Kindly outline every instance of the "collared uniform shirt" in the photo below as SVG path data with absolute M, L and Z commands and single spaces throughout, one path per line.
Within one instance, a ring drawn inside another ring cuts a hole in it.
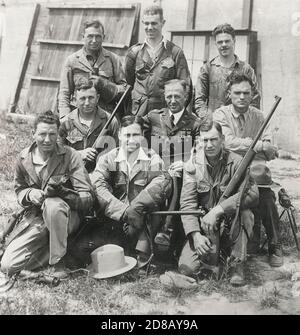
M 230 104 L 231 102 L 227 94 L 227 77 L 234 71 L 241 72 L 246 75 L 252 80 L 254 87 L 253 98 L 251 104 L 257 108 L 259 108 L 260 98 L 256 76 L 252 67 L 247 63 L 240 60 L 235 54 L 235 60 L 230 68 L 223 67 L 218 56 L 203 65 L 200 69 L 195 88 L 195 109 L 198 116 L 203 117 L 212 118 L 212 113 L 221 106 Z
M 243 156 L 245 155 L 257 133 L 264 121 L 264 116 L 262 112 L 253 106 L 249 106 L 248 111 L 244 114 L 245 118 L 245 123 L 243 128 L 240 127 L 239 117 L 239 113 L 235 111 L 232 104 L 227 106 L 224 106 L 216 110 L 213 116 L 214 121 L 218 122 L 221 125 L 223 133 L 225 137 L 225 144 L 227 149 Z M 271 133 L 270 126 L 267 126 L 261 138 L 261 140 L 271 141 Z M 266 160 L 261 154 L 257 154 L 255 158 L 259 160 L 260 159 Z

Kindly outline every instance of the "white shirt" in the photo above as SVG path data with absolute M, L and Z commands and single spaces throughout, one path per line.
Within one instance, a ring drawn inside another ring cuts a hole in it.
M 181 111 L 177 113 L 172 113 L 169 109 L 170 118 L 173 114 L 174 116 L 174 124 L 176 125 L 180 119 L 183 113 L 184 113 L 184 109 L 181 110 Z
M 144 42 L 143 47 L 146 47 L 147 50 L 151 58 L 151 59 L 155 60 L 158 56 L 162 47 L 166 48 L 166 44 L 167 40 L 163 37 L 161 41 L 158 45 L 154 46 L 154 47 L 149 44 L 147 40 L 147 38 Z
M 86 120 L 82 119 L 79 115 L 79 119 L 80 123 L 86 125 L 89 129 L 91 125 L 93 120 Z

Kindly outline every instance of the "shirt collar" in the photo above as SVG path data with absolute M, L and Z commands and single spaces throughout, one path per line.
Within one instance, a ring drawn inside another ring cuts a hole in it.
M 220 56 L 216 56 L 211 62 L 211 64 L 213 64 L 217 66 L 222 66 L 220 59 Z M 235 59 L 234 64 L 233 62 L 235 68 L 236 65 L 239 65 L 241 61 L 240 60 L 237 55 L 234 55 Z
M 101 53 L 102 51 L 102 46 L 100 49 L 97 54 L 96 58 L 93 56 L 95 55 L 93 55 L 87 51 L 85 47 L 83 47 L 83 54 L 86 58 L 88 56 L 94 58 L 92 59 L 97 59 Z
M 48 158 L 45 162 L 42 158 L 39 152 L 37 147 L 35 147 L 32 151 L 32 161 L 34 165 L 41 165 L 46 166 L 48 164 L 49 158 Z
M 167 39 L 163 36 L 161 41 L 157 46 L 153 48 L 148 42 L 147 39 L 145 39 L 142 45 L 142 47 L 143 49 L 146 45 L 152 49 L 158 48 L 158 46 L 162 45 L 166 50 L 167 48 Z
M 232 104 L 231 105 L 231 112 L 234 118 L 238 119 L 241 114 L 242 113 L 237 112 L 234 108 Z M 249 113 L 249 107 L 248 110 L 244 113 L 243 114 L 245 118 L 245 121 Z
M 150 159 L 141 146 L 139 149 L 138 155 L 136 161 L 149 161 Z M 127 158 L 125 153 L 122 147 L 121 148 L 120 146 L 119 151 L 114 161 L 117 162 L 127 161 Z
M 222 149 L 220 155 L 219 160 L 218 158 L 218 163 L 219 163 L 223 160 L 225 159 L 224 150 L 225 149 Z M 205 165 L 206 165 L 212 168 L 213 166 L 209 163 L 205 154 L 204 155 L 204 161 Z
M 176 125 L 180 119 L 182 115 L 184 112 L 184 108 L 179 112 L 174 114 L 169 110 L 169 114 L 171 118 L 172 115 L 174 115 L 174 124 Z

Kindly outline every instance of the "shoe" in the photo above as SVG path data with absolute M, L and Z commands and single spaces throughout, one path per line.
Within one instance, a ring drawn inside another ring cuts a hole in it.
M 65 265 L 65 261 L 63 257 L 59 262 L 52 266 L 51 273 L 52 276 L 61 280 L 65 279 L 69 276 L 68 275 L 67 269 Z
M 233 286 L 244 286 L 245 284 L 244 266 L 244 264 L 243 263 L 239 263 L 232 268 L 232 273 L 230 281 L 230 284 Z
M 283 257 L 282 248 L 280 244 L 273 244 L 269 246 L 269 262 L 270 266 L 275 267 L 279 267 L 283 265 Z
M 158 249 L 162 251 L 167 251 L 170 247 L 171 234 L 170 233 L 168 234 L 163 232 L 159 232 L 156 236 L 154 240 L 154 242 L 157 246 Z

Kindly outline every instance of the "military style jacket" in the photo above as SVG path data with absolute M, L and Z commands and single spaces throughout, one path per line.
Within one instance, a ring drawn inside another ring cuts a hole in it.
M 230 100 L 227 93 L 227 88 L 228 84 L 227 79 L 230 74 L 234 71 L 241 72 L 246 75 L 252 80 L 254 87 L 253 98 L 251 104 L 259 109 L 260 97 L 257 81 L 253 68 L 247 63 L 240 60 L 237 55 L 234 63 L 231 68 L 227 69 L 222 66 L 219 59 L 219 55 L 210 61 L 204 64 L 200 69 L 195 88 L 195 108 L 196 112 L 199 117 L 212 117 L 212 113 L 219 107 L 230 104 Z
M 174 154 L 177 158 L 181 157 L 181 160 L 185 161 L 189 159 L 195 140 L 199 135 L 201 120 L 194 114 L 185 110 L 175 126 L 172 126 L 170 116 L 170 112 L 168 108 L 164 108 L 160 110 L 152 110 L 149 114 L 144 117 L 145 136 L 151 144 L 151 148 L 160 154 L 164 160 L 166 167 L 168 167 L 168 158 L 172 155 L 170 143 L 174 144 Z
M 93 121 L 90 128 L 82 124 L 79 119 L 79 113 L 78 109 L 73 110 L 67 117 L 71 127 L 71 129 L 67 131 L 66 124 L 66 119 L 61 125 L 59 131 L 60 138 L 63 144 L 66 144 L 77 150 L 82 150 L 87 148 L 92 147 L 97 138 L 110 116 L 111 115 L 99 107 L 98 107 Z M 115 146 L 117 146 L 118 140 L 118 121 L 114 118 L 111 123 L 107 132 L 104 136 L 111 136 L 115 142 Z
M 96 168 L 92 176 L 92 181 L 95 186 L 97 198 L 101 209 L 107 217 L 117 221 L 120 221 L 127 207 L 130 205 L 143 211 L 148 212 L 158 209 L 170 195 L 172 187 L 172 181 L 170 175 L 165 171 L 162 160 L 153 150 L 142 148 L 141 147 L 137 159 L 129 173 L 123 150 L 118 147 L 100 157 L 97 163 Z
M 211 168 L 206 159 L 203 151 L 199 152 L 188 162 L 184 165 L 183 184 L 180 201 L 180 210 L 187 211 L 197 210 L 201 206 L 208 210 L 216 206 L 220 198 L 241 162 L 241 156 L 223 149 L 217 169 L 213 177 L 211 173 Z M 252 178 L 249 178 L 248 185 L 245 185 L 245 189 L 241 201 L 240 208 L 244 209 L 256 207 L 258 199 L 258 189 Z M 233 215 L 237 209 L 240 196 L 238 192 L 220 203 L 226 215 Z M 200 231 L 198 217 L 190 215 L 188 216 L 182 216 L 183 225 L 186 235 L 196 231 Z M 243 183 L 240 189 L 244 188 Z
M 92 75 L 97 74 L 117 86 L 115 91 L 122 94 L 125 90 L 126 82 L 124 73 L 120 59 L 117 55 L 103 48 L 102 49 L 98 58 L 93 68 L 87 59 L 83 48 L 68 57 L 65 64 L 62 69 L 59 94 L 58 105 L 60 116 L 61 118 L 71 112 L 71 105 L 77 106 L 73 100 L 74 88 L 81 78 L 88 78 Z M 103 90 L 100 94 L 100 98 L 99 103 L 102 108 L 109 111 L 113 110 L 112 99 L 112 92 L 109 91 L 113 88 L 111 87 L 107 87 L 107 91 Z M 109 99 L 105 98 L 109 97 Z
M 163 47 L 160 54 L 155 61 L 152 60 L 143 43 L 139 43 L 131 47 L 128 51 L 125 61 L 125 74 L 127 82 L 133 87 L 132 94 L 132 113 L 143 116 L 153 109 L 159 109 L 165 107 L 164 90 L 164 83 L 172 79 L 180 79 L 186 81 L 190 88 L 190 94 L 192 89 L 192 84 L 190 74 L 185 56 L 181 48 L 180 48 L 168 40 Z

